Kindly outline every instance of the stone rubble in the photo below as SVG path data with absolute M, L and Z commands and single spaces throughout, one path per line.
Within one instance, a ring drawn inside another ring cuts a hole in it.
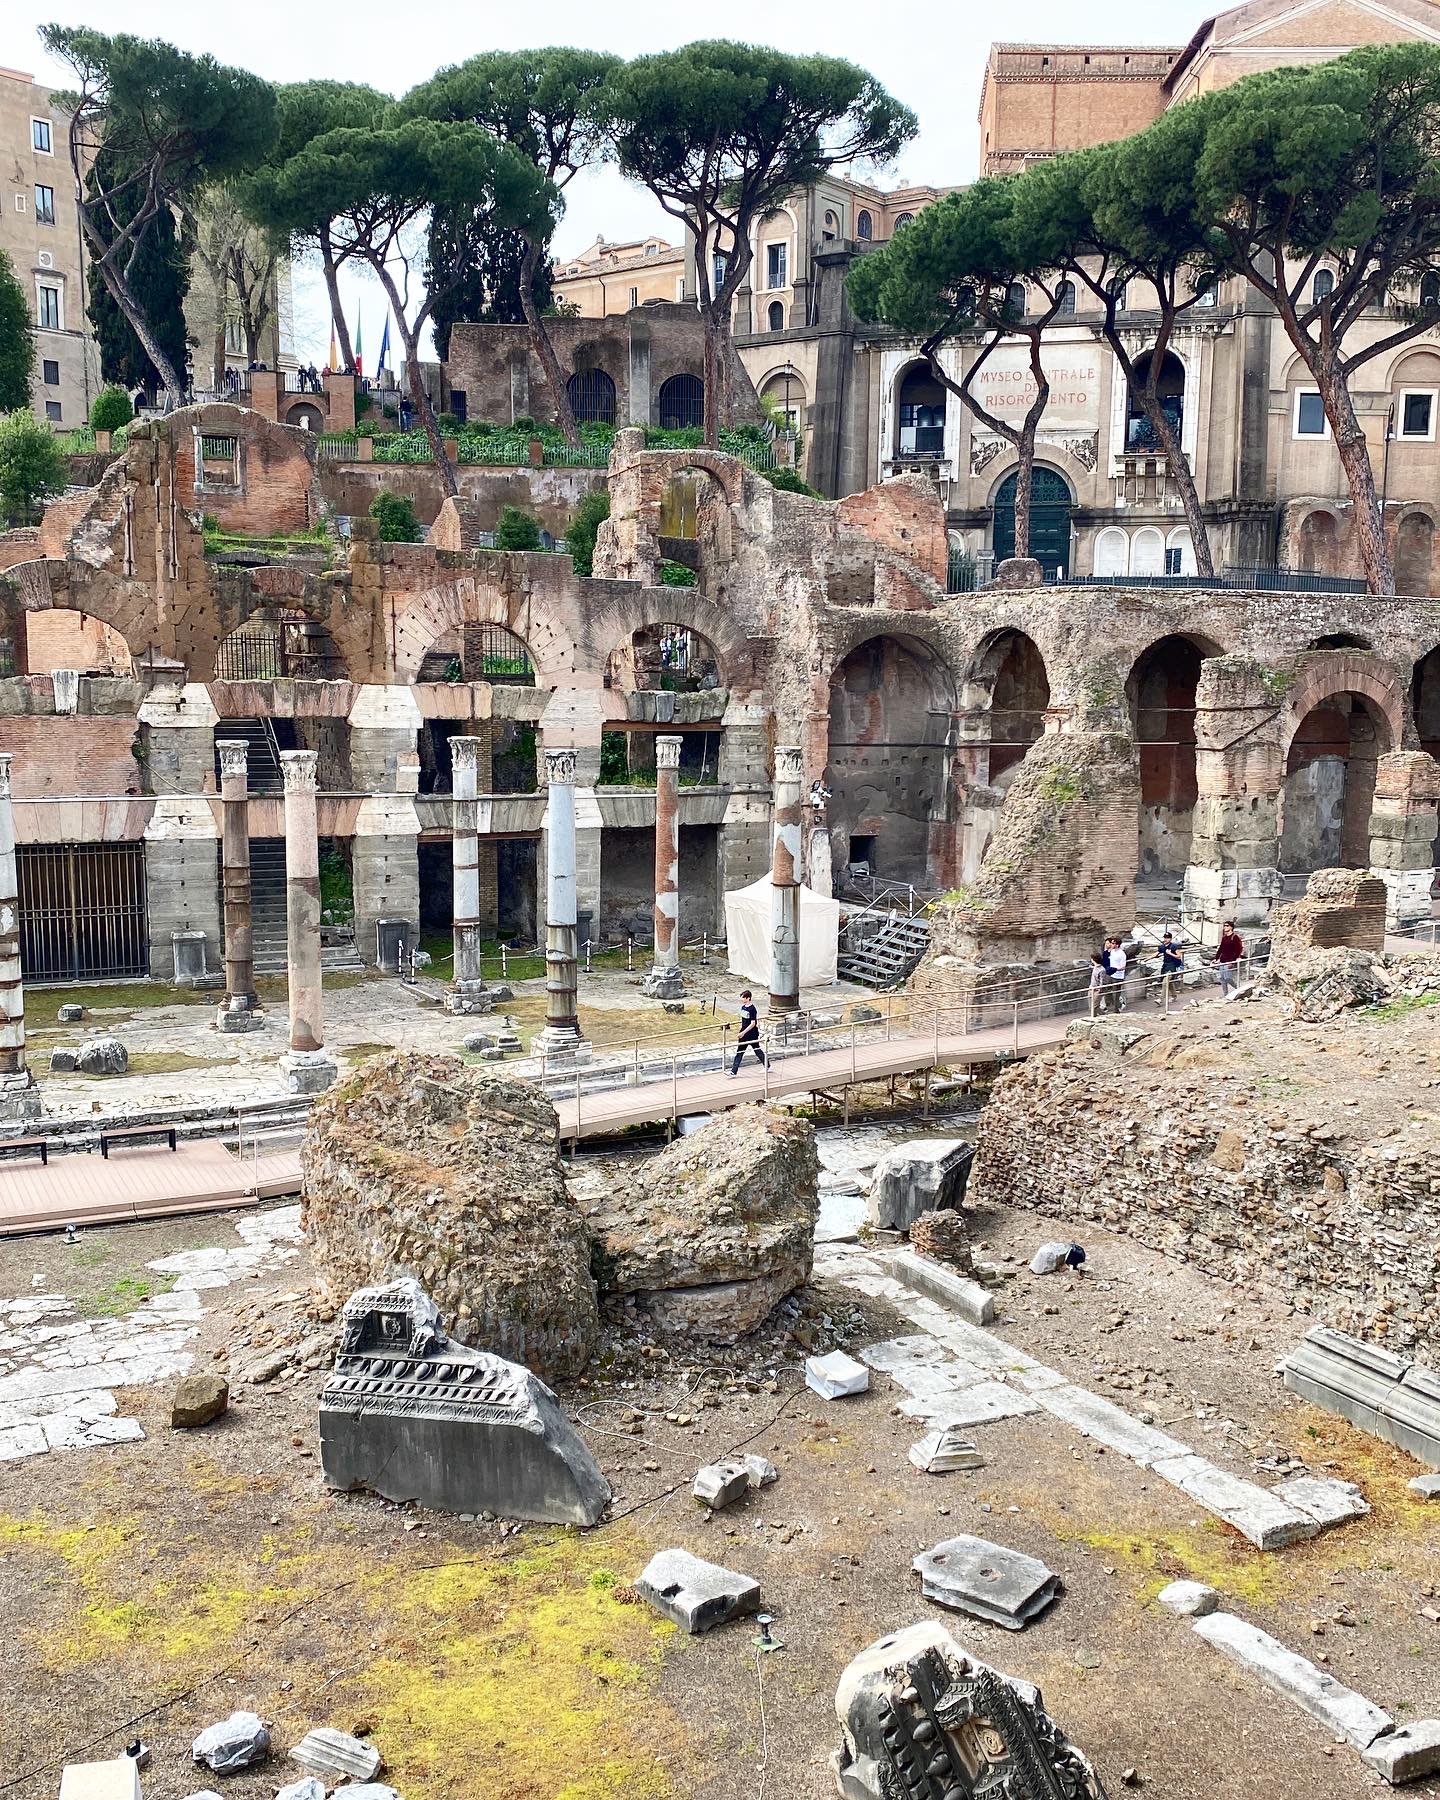
M 321 1776 L 366 1781 L 378 1773 L 382 1765 L 379 1751 L 362 1739 L 331 1727 L 312 1728 L 289 1752 L 289 1759 L 309 1771 L 312 1777 Z
M 1062 1586 L 1060 1578 L 1040 1560 L 981 1538 L 963 1533 L 943 1541 L 913 1559 L 912 1566 L 920 1576 L 923 1595 L 934 1602 L 1012 1631 L 1021 1631 L 1058 1599 Z
M 760 1590 L 758 1581 L 696 1557 L 680 1548 L 657 1552 L 635 1582 L 636 1592 L 665 1616 L 694 1636 L 732 1619 L 758 1610 Z
M 946 1427 L 930 1432 L 909 1447 L 908 1459 L 920 1472 L 937 1475 L 977 1469 L 985 1466 L 985 1460 L 973 1443 L 963 1437 L 955 1427 Z
M 870 1383 L 869 1369 L 843 1352 L 835 1351 L 827 1355 L 807 1358 L 805 1369 L 806 1386 L 823 1397 L 831 1400 L 868 1391 Z
M 208 1424 L 224 1415 L 229 1405 L 229 1385 L 224 1377 L 212 1372 L 201 1372 L 183 1377 L 177 1385 L 171 1399 L 171 1429 L 195 1429 Z
M 907 1231 L 926 1210 L 958 1208 L 963 1198 L 973 1153 L 969 1141 L 957 1138 L 921 1138 L 905 1143 L 882 1156 L 875 1168 L 866 1214 L 869 1223 L 877 1229 Z
M 236 1710 L 228 1718 L 203 1729 L 191 1744 L 192 1761 L 219 1774 L 236 1773 L 250 1768 L 265 1760 L 270 1750 L 270 1732 L 258 1715 L 248 1710 Z

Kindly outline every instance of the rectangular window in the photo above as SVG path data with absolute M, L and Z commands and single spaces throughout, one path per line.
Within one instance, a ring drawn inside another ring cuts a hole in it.
M 767 245 L 766 258 L 767 288 L 771 290 L 782 289 L 787 286 L 787 245 L 783 243 Z
M 59 364 L 57 360 L 46 359 L 42 360 L 42 379 L 44 385 L 53 386 L 59 385 L 60 379 Z
M 35 216 L 37 223 L 54 226 L 55 222 L 54 197 L 53 187 L 36 183 L 34 191 Z
M 629 306 L 633 309 L 639 305 L 639 291 L 637 287 L 632 286 L 629 290 Z
M 46 417 L 49 422 L 56 423 L 62 422 L 62 408 L 60 402 L 51 400 L 45 402 Z
M 17 192 L 14 197 L 15 211 L 19 214 L 23 214 L 27 211 L 26 196 L 22 193 Z
M 942 455 L 944 450 L 945 406 L 943 400 L 936 404 L 902 404 L 899 409 L 899 447 L 901 455 Z
M 1436 394 L 1434 390 L 1402 390 L 1400 398 L 1400 437 L 1407 440 L 1433 441 L 1435 437 Z
M 723 286 L 726 276 L 728 264 L 726 257 L 717 253 L 713 258 L 712 269 L 712 296 L 718 293 Z
M 1165 552 L 1165 567 L 1164 571 L 1167 576 L 1179 576 L 1182 572 L 1182 562 L 1183 552 L 1180 547 L 1166 547 Z
M 1327 424 L 1320 394 L 1313 390 L 1301 390 L 1296 393 L 1294 413 L 1293 433 L 1295 437 L 1324 437 L 1327 433 Z
M 62 290 L 56 285 L 41 283 L 37 285 L 37 322 L 40 329 L 53 330 L 62 330 Z
M 35 152 L 48 155 L 53 153 L 51 124 L 49 120 L 32 117 L 32 145 Z

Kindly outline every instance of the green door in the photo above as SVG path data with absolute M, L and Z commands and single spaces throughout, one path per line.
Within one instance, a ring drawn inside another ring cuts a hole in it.
M 1070 572 L 1070 531 L 1071 493 L 1063 477 L 1049 468 L 1038 466 L 1033 469 L 1030 521 L 1030 555 L 1041 564 L 1047 579 L 1054 579 L 1059 571 Z M 1015 493 L 1018 474 L 1012 470 L 998 489 L 993 512 L 993 547 L 997 564 L 1015 554 Z

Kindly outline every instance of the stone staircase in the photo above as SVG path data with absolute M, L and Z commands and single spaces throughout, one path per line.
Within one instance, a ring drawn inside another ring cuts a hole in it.
M 273 728 L 266 719 L 227 718 L 217 721 L 214 734 L 217 740 L 244 741 L 247 746 L 247 775 L 249 792 L 253 794 L 275 795 L 283 792 L 283 780 L 278 756 L 279 748 Z M 219 753 L 216 749 L 216 778 L 219 785 Z
M 250 846 L 252 927 L 256 975 L 285 975 L 287 964 L 286 863 L 284 839 L 252 839 Z M 357 951 L 352 932 L 328 926 L 323 929 L 329 941 L 322 945 L 322 973 L 326 974 L 362 972 L 365 966 Z
M 896 987 L 903 982 L 919 963 L 929 943 L 930 931 L 928 920 L 922 916 L 897 916 L 888 920 L 878 931 L 839 953 L 836 971 L 840 979 L 877 989 Z

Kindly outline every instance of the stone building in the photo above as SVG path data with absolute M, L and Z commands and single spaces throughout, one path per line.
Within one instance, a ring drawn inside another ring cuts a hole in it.
M 316 752 L 322 863 L 345 872 L 353 892 L 355 947 L 376 961 L 381 920 L 445 928 L 451 922 L 451 737 L 477 738 L 479 928 L 534 940 L 547 860 L 543 751 L 573 753 L 580 935 L 648 934 L 655 864 L 654 738 L 680 735 L 679 920 L 686 941 L 721 926 L 724 893 L 763 877 L 769 865 L 775 746 L 802 747 L 805 879 L 828 892 L 854 863 L 933 891 L 958 887 L 981 900 L 956 927 L 979 962 L 1066 961 L 1097 927 L 1128 928 L 1145 886 L 1210 932 L 1221 915 L 1260 922 L 1290 879 L 1337 861 L 1378 871 L 1396 924 L 1429 913 L 1440 770 L 1440 599 L 1400 605 L 1354 593 L 1022 588 L 946 594 L 947 519 L 931 481 L 908 474 L 831 503 L 779 490 L 738 460 L 711 451 L 645 451 L 639 432 L 619 433 L 606 477 L 613 506 L 587 579 L 563 555 L 478 549 L 453 500 L 440 507 L 430 543 L 380 544 L 365 519 L 282 557 L 259 542 L 336 522 L 382 470 L 319 460 L 316 436 L 232 406 L 205 406 L 139 426 L 97 486 L 52 504 L 39 528 L 0 536 L 0 678 L 0 748 L 12 757 L 24 956 L 30 980 L 173 972 L 177 934 L 200 934 L 211 970 L 222 960 L 216 737 L 248 742 L 256 949 L 284 930 L 279 753 Z M 255 551 L 207 556 L 199 518 L 209 510 Z M 494 470 L 506 493 L 558 471 Z M 694 587 L 665 585 L 665 565 L 693 568 Z
M 598 319 L 656 302 L 681 302 L 694 293 L 687 289 L 685 248 L 657 236 L 610 244 L 602 237 L 570 258 L 552 263 L 552 291 L 555 301 L 584 318 Z

